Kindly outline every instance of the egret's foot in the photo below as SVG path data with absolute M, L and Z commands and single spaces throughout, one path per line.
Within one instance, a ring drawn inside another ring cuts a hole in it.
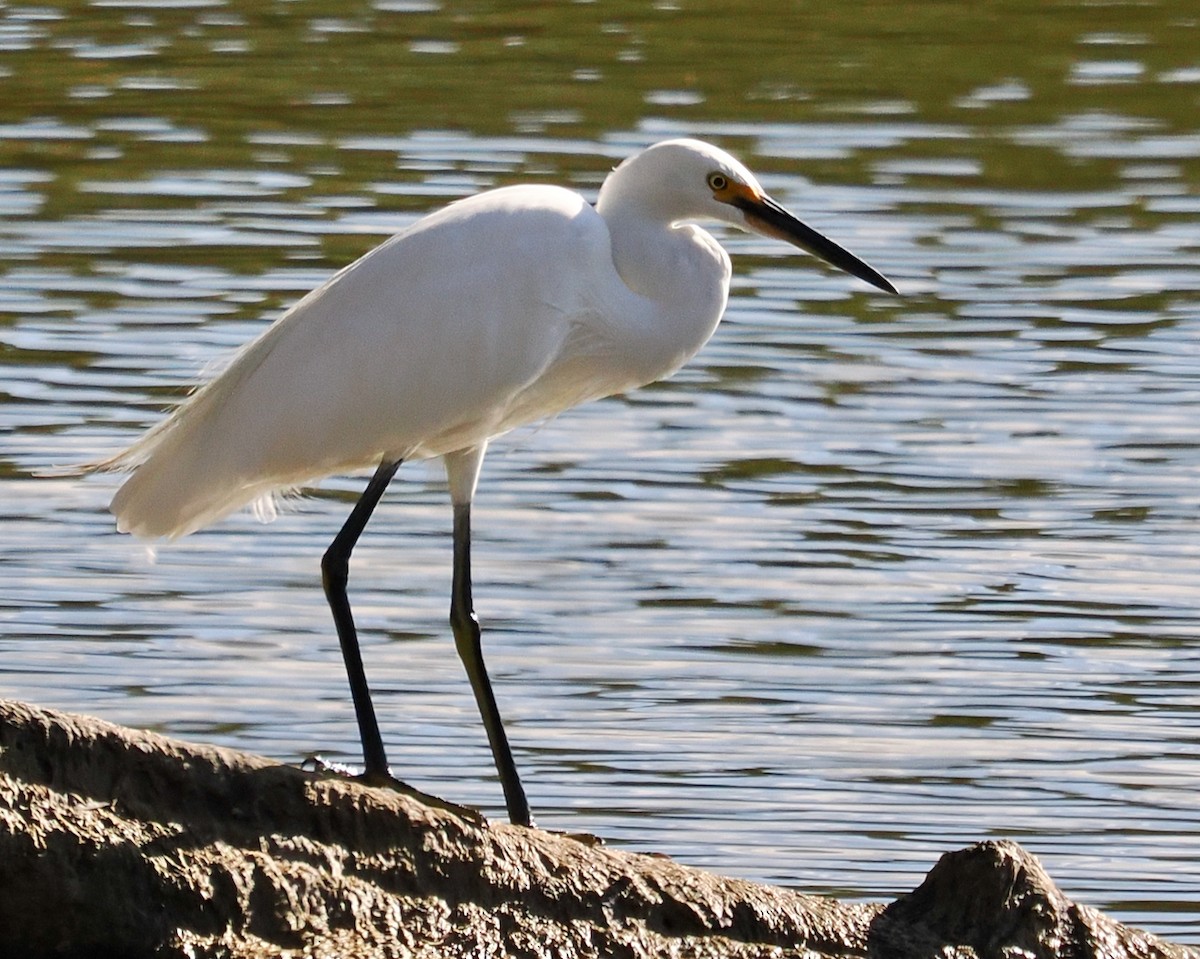
M 323 778 L 332 778 L 357 779 L 363 775 L 362 768 L 326 759 L 318 754 L 310 754 L 300 764 L 300 768 L 305 771 L 314 773 Z
M 392 776 L 390 772 L 381 773 L 364 771 L 359 767 L 327 760 L 318 755 L 311 755 L 301 764 L 301 768 L 314 772 L 323 778 L 347 779 L 367 786 L 389 789 L 412 798 L 425 805 L 451 813 L 479 826 L 488 826 L 488 820 L 476 810 L 447 801 L 417 789 Z
M 551 834 L 575 841 L 592 848 L 606 845 L 605 840 L 601 837 L 585 832 L 571 832 L 555 830 L 546 830 Z

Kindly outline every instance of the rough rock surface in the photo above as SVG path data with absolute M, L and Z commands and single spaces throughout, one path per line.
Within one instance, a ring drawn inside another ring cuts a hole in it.
M 0 700 L 0 955 L 48 956 L 199 957 L 557 957 L 931 957 L 1200 959 L 1200 953 L 1169 944 L 1066 900 L 1033 857 L 1011 842 L 990 842 L 944 856 L 920 887 L 889 905 L 844 903 L 708 874 L 664 859 L 596 847 L 546 832 L 475 820 L 394 791 L 321 776 L 227 749 L 192 745 L 90 719 Z

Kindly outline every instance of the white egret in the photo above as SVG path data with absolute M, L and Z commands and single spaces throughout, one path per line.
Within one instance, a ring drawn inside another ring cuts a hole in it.
M 633 389 L 672 374 L 710 338 L 726 307 L 731 270 L 728 254 L 696 221 L 718 221 L 789 242 L 891 294 L 893 285 L 860 259 L 805 225 L 770 198 L 749 170 L 726 152 L 697 140 L 660 142 L 621 163 L 604 181 L 594 208 L 576 193 L 553 186 L 509 186 L 454 202 L 387 240 L 307 295 L 236 355 L 230 365 L 128 449 L 93 468 L 133 471 L 110 505 L 120 530 L 148 537 L 179 538 L 275 491 L 303 486 L 330 474 L 376 468 L 364 492 L 322 559 L 322 579 L 344 656 L 369 779 L 389 779 L 384 746 L 370 696 L 346 589 L 351 552 L 394 473 L 405 459 L 443 458 L 453 510 L 452 630 L 485 724 L 512 823 L 531 824 L 531 816 L 484 665 L 470 587 L 470 508 L 488 441 L 522 424 L 546 418 L 583 402 Z

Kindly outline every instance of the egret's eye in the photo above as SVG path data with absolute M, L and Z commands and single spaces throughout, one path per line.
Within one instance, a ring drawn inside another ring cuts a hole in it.
M 729 180 L 724 174 L 717 172 L 713 172 L 708 175 L 707 180 L 707 184 L 713 191 L 718 192 L 725 190 L 729 185 Z

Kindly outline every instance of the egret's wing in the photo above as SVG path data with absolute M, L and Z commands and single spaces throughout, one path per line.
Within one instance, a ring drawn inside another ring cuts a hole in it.
M 512 426 L 512 405 L 555 363 L 594 307 L 596 273 L 612 272 L 606 228 L 596 213 L 572 192 L 548 187 L 515 187 L 484 194 L 449 206 L 381 245 L 311 293 L 238 354 L 225 371 L 190 397 L 170 418 L 106 466 L 135 469 L 111 504 L 122 529 L 144 535 L 181 536 L 272 490 L 303 485 L 329 473 L 373 466 L 384 456 L 436 455 L 469 445 Z

